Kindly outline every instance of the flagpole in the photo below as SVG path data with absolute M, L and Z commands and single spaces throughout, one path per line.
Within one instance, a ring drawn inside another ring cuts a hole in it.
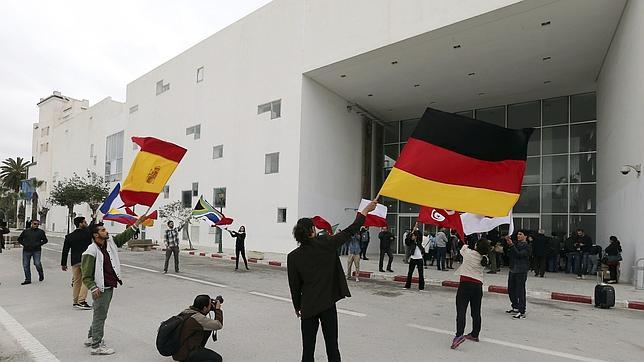
M 222 248 L 223 240 L 223 230 L 220 229 L 222 228 L 219 228 L 222 235 L 221 234 L 221 239 L 218 244 L 218 253 L 221 254 L 223 253 L 223 246 Z M 223 216 L 223 207 L 220 206 L 220 212 Z M 216 227 L 218 227 L 217 225 Z

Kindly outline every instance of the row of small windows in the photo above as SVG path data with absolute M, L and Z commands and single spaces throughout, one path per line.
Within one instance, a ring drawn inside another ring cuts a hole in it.
M 156 86 L 156 95 L 159 95 L 169 90 L 170 88 L 170 83 L 164 83 L 164 79 L 157 81 Z M 203 81 L 204 79 L 205 68 L 202 66 L 197 69 L 196 76 L 196 82 L 199 83 Z M 134 106 L 130 108 L 130 113 L 135 113 L 138 108 L 137 106 L 137 108 L 133 110 Z

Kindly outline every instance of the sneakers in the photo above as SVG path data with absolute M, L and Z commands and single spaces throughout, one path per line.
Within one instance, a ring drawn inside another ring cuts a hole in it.
M 85 340 L 84 345 L 85 347 L 89 347 L 93 344 L 93 340 L 92 337 L 88 337 L 86 341 Z
M 468 334 L 464 336 L 466 340 L 467 340 L 475 342 L 479 342 L 479 338 L 478 337 L 474 337 L 470 334 Z
M 357 282 L 359 282 L 359 279 L 356 275 L 355 280 Z
M 515 314 L 519 312 L 517 309 L 512 308 L 509 310 L 504 311 L 509 314 Z
M 90 350 L 90 354 L 93 355 L 110 355 L 116 353 L 113 349 L 108 347 L 103 344 L 95 348 L 93 346 Z
M 458 336 L 454 337 L 451 347 L 451 349 L 455 349 L 463 343 L 466 339 L 464 336 Z
M 387 269 L 387 272 L 395 272 L 391 269 Z
M 520 313 L 520 312 L 518 313 L 511 318 L 518 319 L 526 319 L 526 317 L 525 313 Z
M 385 272 L 385 270 L 383 269 L 379 269 L 379 272 Z
M 31 281 L 26 280 L 22 282 L 21 285 L 26 285 L 31 284 Z
M 84 302 L 79 303 L 74 306 L 78 309 L 85 310 L 90 310 L 93 308 L 89 304 L 84 301 Z

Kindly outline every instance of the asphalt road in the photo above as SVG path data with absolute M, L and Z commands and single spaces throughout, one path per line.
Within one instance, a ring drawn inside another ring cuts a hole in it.
M 196 294 L 224 295 L 224 327 L 217 342 L 207 345 L 221 354 L 225 361 L 298 361 L 302 350 L 299 323 L 290 304 L 285 270 L 250 264 L 251 271 L 235 271 L 233 262 L 203 258 L 181 257 L 181 274 L 162 274 L 163 253 L 121 251 L 124 284 L 115 291 L 106 326 L 105 341 L 117 352 L 110 357 L 91 357 L 83 344 L 91 319 L 91 311 L 74 310 L 71 306 L 70 272 L 60 271 L 61 239 L 52 238 L 43 253 L 46 281 L 25 286 L 18 285 L 24 279 L 20 263 L 21 249 L 11 250 L 0 255 L 0 306 L 60 361 L 84 361 L 96 359 L 115 361 L 169 361 L 157 353 L 154 343 L 159 322 L 189 306 Z M 623 310 L 600 310 L 590 306 L 529 299 L 527 320 L 512 320 L 504 311 L 508 306 L 507 296 L 484 294 L 483 317 L 482 343 L 466 342 L 456 350 L 449 349 L 455 326 L 454 290 L 431 287 L 425 292 L 403 290 L 401 285 L 371 281 L 349 282 L 352 297 L 339 302 L 340 349 L 344 361 L 466 360 L 491 361 L 595 361 L 639 361 L 644 350 L 644 312 Z M 25 361 L 29 356 L 0 324 L 0 360 Z M 320 331 L 315 360 L 326 360 L 322 336 Z

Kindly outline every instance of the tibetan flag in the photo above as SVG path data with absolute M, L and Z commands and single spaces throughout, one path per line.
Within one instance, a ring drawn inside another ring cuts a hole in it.
M 227 225 L 232 224 L 233 220 L 225 217 L 222 213 L 218 211 L 211 205 L 201 196 L 194 208 L 192 212 L 192 216 L 196 218 L 200 218 L 205 217 L 216 225 Z
M 314 216 L 311 220 L 313 221 L 314 225 L 317 229 L 324 230 L 328 235 L 332 235 L 335 233 L 334 232 L 333 228 L 329 222 L 320 216 Z
M 115 208 L 120 208 L 124 205 L 119 195 L 120 189 L 120 183 L 117 183 L 114 188 L 107 197 L 99 208 L 99 211 L 104 215 L 108 213 L 113 207 L 112 205 L 115 205 Z
M 138 218 L 137 216 L 130 215 L 125 212 L 118 209 L 111 208 L 103 217 L 103 220 L 107 220 L 117 222 L 122 224 L 131 225 L 135 223 Z
M 460 236 L 460 240 L 465 240 L 465 232 L 464 232 L 460 214 L 454 211 L 441 209 L 437 209 L 429 207 L 421 207 L 418 218 L 418 222 L 425 224 L 430 224 L 455 230 Z
M 381 204 L 377 204 L 376 209 L 367 214 L 364 225 L 362 226 L 369 227 L 385 227 L 388 225 L 386 220 L 387 212 L 388 208 Z M 362 199 L 360 204 L 357 210 L 360 211 L 364 209 L 371 201 L 366 199 Z
M 121 198 L 126 206 L 132 206 L 136 204 L 152 206 L 165 185 L 181 160 L 187 151 L 186 149 L 171 143 L 151 137 L 132 137 L 132 141 L 140 146 L 140 150 L 133 162 L 130 168 L 128 175 L 124 181 L 120 194 Z
M 509 129 L 466 117 L 428 108 L 404 148 L 382 187 L 379 194 L 415 204 L 496 217 L 503 217 L 507 216 L 519 197 L 526 164 L 527 145 L 534 128 Z

